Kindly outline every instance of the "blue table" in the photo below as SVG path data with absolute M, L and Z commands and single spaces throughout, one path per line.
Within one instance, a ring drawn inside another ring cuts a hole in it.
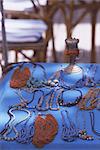
M 55 137 L 53 141 L 51 143 L 47 144 L 43 147 L 44 150 L 53 149 L 62 149 L 60 150 L 67 149 L 82 149 L 86 150 L 87 149 L 91 149 L 95 150 L 96 149 L 100 149 L 100 137 L 96 136 L 92 131 L 91 127 L 89 111 L 84 111 L 86 128 L 88 132 L 88 134 L 93 136 L 95 139 L 92 141 L 88 141 L 82 140 L 77 138 L 75 141 L 71 142 L 67 142 L 62 140 L 61 138 L 62 128 L 62 124 L 61 111 L 63 110 L 67 110 L 72 120 L 76 123 L 76 116 L 77 106 L 72 106 L 74 107 L 60 107 L 60 110 L 56 111 L 52 111 L 50 110 L 43 112 L 43 113 L 47 114 L 48 113 L 52 114 L 56 119 L 58 123 L 59 127 L 58 133 Z M 0 131 L 2 131 L 2 128 L 3 130 L 6 123 L 9 119 L 9 114 L 8 116 L 7 112 L 10 106 L 14 105 L 19 103 L 19 98 L 17 94 L 16 96 L 16 90 L 11 88 L 10 88 L 9 84 L 16 65 L 14 65 L 15 67 L 5 75 L 5 76 L 0 82 Z M 44 78 L 47 78 L 47 80 L 57 71 L 62 70 L 62 68 L 64 68 L 69 64 L 51 63 L 36 63 L 39 64 L 36 68 L 35 68 L 33 73 L 33 67 L 31 63 L 25 63 L 24 67 L 25 66 L 29 67 L 32 75 L 39 80 L 44 80 Z M 32 144 L 21 144 L 15 141 L 11 142 L 9 141 L 0 140 L 0 150 L 15 150 L 13 149 L 20 150 L 24 150 L 28 149 L 29 150 L 38 149 Z M 100 81 L 100 65 L 98 64 L 77 64 L 84 69 L 84 73 L 87 73 L 87 75 L 92 77 L 93 70 L 92 69 L 89 71 L 90 66 L 93 66 L 90 68 L 96 68 L 94 77 L 95 81 L 96 82 Z M 82 73 L 78 74 L 75 74 L 71 76 L 69 75 L 64 74 L 63 77 L 64 81 L 71 85 L 75 84 L 78 80 L 82 78 Z M 99 133 L 100 131 L 100 110 L 95 109 L 93 111 L 95 115 L 95 128 Z M 14 113 L 16 118 L 14 122 L 15 124 L 22 119 L 22 118 L 26 116 L 26 113 L 21 111 L 15 111 Z M 74 91 L 73 93 L 69 91 L 67 100 L 73 101 L 73 97 L 77 97 L 76 96 Z M 82 125 L 83 125 L 82 111 L 79 111 L 78 119 L 78 123 Z M 84 95 L 86 94 L 90 87 L 80 87 L 82 88 L 78 88 L 82 93 Z M 32 93 L 23 92 L 24 97 L 28 98 L 29 100 L 32 96 Z M 34 105 L 38 104 L 37 103 L 37 98 L 40 94 L 37 94 L 34 101 Z M 46 77 L 44 77 L 43 68 L 42 69 L 39 65 L 42 65 L 45 69 Z M 33 113 L 33 118 L 35 118 L 35 115 L 39 113 L 40 112 L 36 111 L 36 114 Z M 44 88 L 45 93 L 49 89 L 45 88 Z M 98 88 L 100 88 L 99 86 L 98 84 Z

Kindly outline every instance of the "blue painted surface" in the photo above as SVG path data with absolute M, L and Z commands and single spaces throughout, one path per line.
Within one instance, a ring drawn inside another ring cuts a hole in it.
M 75 105 L 74 107 L 66 108 L 61 107 L 60 111 L 52 111 L 48 111 L 44 113 L 51 113 L 57 120 L 59 125 L 59 129 L 58 133 L 55 138 L 51 143 L 44 146 L 43 150 L 54 149 L 64 150 L 75 149 L 83 149 L 81 150 L 91 149 L 95 150 L 96 149 L 100 150 L 100 140 L 97 139 L 98 137 L 94 135 L 94 134 L 91 129 L 89 112 L 88 111 L 84 111 L 85 116 L 86 120 L 86 128 L 88 132 L 88 134 L 94 136 L 96 139 L 92 141 L 84 141 L 80 139 L 76 139 L 75 141 L 70 143 L 66 142 L 61 139 L 62 125 L 62 121 L 60 112 L 62 110 L 67 109 L 72 120 L 76 123 L 76 116 L 75 116 L 77 108 Z M 20 98 L 16 95 L 15 90 L 9 87 L 9 82 L 13 73 L 14 69 L 7 73 L 7 74 L 4 78 L 0 83 L 0 131 L 2 130 L 5 124 L 9 119 L 9 117 L 7 113 L 7 111 L 9 108 L 9 106 L 14 105 L 20 102 L 19 99 Z M 15 141 L 13 142 L 2 141 L 4 140 L 0 141 L 0 150 L 25 150 L 29 149 L 28 150 L 38 149 L 39 148 L 35 148 L 35 146 L 31 144 L 20 144 Z M 47 75 L 47 79 L 53 75 L 53 73 L 67 66 L 69 64 L 64 64 L 54 63 L 48 64 L 50 63 L 42 63 L 42 64 L 45 68 L 46 73 Z M 96 110 L 94 110 L 95 115 L 96 123 L 95 127 L 98 132 L 100 132 L 100 111 Z M 34 73 L 34 76 L 39 79 L 44 79 L 42 69 L 38 67 L 37 67 Z M 25 114 L 27 113 L 15 111 L 17 112 L 15 112 L 16 119 L 14 123 L 15 123 L 20 120 L 27 115 Z M 100 80 L 100 65 L 98 64 L 93 64 L 97 66 L 96 74 L 95 75 L 95 79 L 96 81 Z M 79 123 L 81 127 L 83 124 L 82 112 L 80 110 L 79 115 Z M 91 65 L 89 64 L 77 64 L 80 66 L 84 69 L 84 71 Z M 90 88 L 85 87 L 84 87 L 80 89 L 84 95 L 88 90 Z M 78 80 L 82 77 L 81 73 L 80 75 L 78 75 L 71 77 L 72 78 L 75 78 L 73 81 Z M 31 99 L 32 95 L 33 94 L 28 94 L 24 92 L 23 93 L 23 94 L 26 98 Z M 72 95 L 72 93 L 71 92 L 68 96 L 68 99 L 74 99 L 71 97 L 75 96 L 76 97 L 74 90 Z M 31 74 L 32 72 L 32 65 L 28 63 L 28 64 L 24 65 L 27 66 L 31 69 Z M 68 77 L 66 75 L 65 80 L 70 83 L 70 81 L 70 77 L 66 78 Z M 37 102 L 36 100 L 39 95 L 38 93 L 37 96 L 35 97 L 34 106 Z M 38 114 L 38 112 L 35 113 Z

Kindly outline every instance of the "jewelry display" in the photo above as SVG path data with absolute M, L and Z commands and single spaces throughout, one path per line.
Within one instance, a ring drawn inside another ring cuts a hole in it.
M 96 140 L 95 136 L 100 136 L 100 134 L 97 130 L 95 125 L 96 121 L 94 113 L 96 108 L 99 113 L 100 107 L 100 89 L 99 85 L 100 80 L 98 80 L 96 73 L 98 69 L 97 65 L 93 64 L 89 64 L 85 67 L 81 65 L 76 67 L 75 61 L 77 56 L 79 55 L 79 51 L 77 47 L 77 39 L 70 39 L 69 41 L 67 40 L 68 45 L 67 53 L 70 57 L 70 66 L 64 68 L 60 66 L 57 71 L 52 73 L 48 74 L 46 66 L 48 64 L 25 62 L 21 63 L 13 64 L 8 68 L 9 74 L 12 73 L 10 78 L 8 78 L 9 84 L 8 89 L 8 93 L 12 91 L 12 94 L 15 94 L 14 100 L 8 96 L 7 106 L 6 111 L 8 119 L 0 132 L 0 143 L 2 140 L 6 141 L 10 141 L 17 142 L 21 144 L 31 144 L 38 148 L 43 148 L 47 144 L 51 143 L 54 138 L 59 138 L 59 132 L 61 129 L 60 125 L 62 124 L 62 134 L 60 134 L 62 140 L 69 142 L 78 142 L 75 140 L 85 141 L 83 140 L 89 141 Z M 92 131 L 96 135 L 92 136 L 92 132 L 89 136 L 88 134 L 89 130 L 87 125 L 91 120 L 91 125 Z M 90 112 L 90 119 L 88 123 L 88 116 L 86 119 L 85 113 L 88 113 L 89 110 L 94 110 L 94 112 Z M 72 44 L 77 49 L 73 49 L 70 44 Z M 20 111 L 22 116 L 17 116 Z M 78 79 L 77 77 L 77 73 L 80 73 Z M 59 114 L 61 114 L 61 119 L 59 118 Z M 72 78 L 68 76 L 72 74 Z M 82 116 L 77 113 L 82 113 Z M 75 79 L 74 82 L 70 80 Z M 59 130 L 58 129 L 58 122 L 59 124 Z M 74 72 L 76 76 L 74 78 Z M 56 137 L 57 132 L 58 136 Z

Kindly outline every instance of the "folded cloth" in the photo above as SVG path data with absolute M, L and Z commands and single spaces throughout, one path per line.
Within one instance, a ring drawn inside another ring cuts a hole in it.
M 10 42 L 35 42 L 39 40 L 39 38 L 40 40 L 42 36 L 45 31 L 46 31 L 47 27 L 45 23 L 41 20 L 27 19 L 6 19 L 5 22 L 6 33 L 7 37 L 7 41 Z M 0 27 L 0 42 L 2 39 L 2 33 L 1 24 Z

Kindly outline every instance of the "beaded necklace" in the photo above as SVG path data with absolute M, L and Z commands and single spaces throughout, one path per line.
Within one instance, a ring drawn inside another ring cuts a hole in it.
M 12 111 L 17 109 L 14 108 L 10 108 L 8 111 L 8 115 L 9 113 L 10 118 L 8 122 L 7 124 L 6 122 L 5 129 L 4 128 L 2 132 L 1 130 L 0 136 L 1 134 L 0 141 L 1 139 L 4 140 L 9 141 L 13 141 L 17 138 L 18 134 L 16 129 L 15 126 L 12 125 L 13 121 L 15 120 L 15 116 L 12 112 Z M 8 133 L 9 135 L 12 130 L 14 131 L 15 135 L 14 137 L 7 137 Z
M 76 87 L 84 87 L 82 86 L 91 87 L 95 87 L 96 85 L 95 78 L 95 74 L 97 70 L 97 66 L 93 64 L 91 65 L 87 68 L 87 71 L 83 71 L 83 75 L 82 79 L 76 82 Z
M 28 92 L 32 92 L 30 93 L 34 92 L 34 90 L 41 88 L 52 89 L 58 87 L 59 87 L 58 82 L 58 80 L 50 81 L 52 80 L 40 80 L 33 78 L 35 77 L 30 77 L 30 79 L 28 80 L 26 85 L 23 89 L 27 91 Z
M 66 73 L 66 68 L 60 70 L 55 73 L 54 74 L 50 79 L 51 81 L 55 79 L 59 81 L 59 84 L 58 85 L 62 87 L 67 89 L 80 88 L 85 86 L 89 87 L 93 87 L 96 86 L 97 83 L 95 83 L 95 78 L 94 80 L 95 73 L 97 69 L 96 65 L 90 65 L 88 69 L 86 70 L 89 70 L 85 72 L 81 66 L 82 74 L 82 78 L 75 83 L 76 84 L 69 86 L 71 85 L 66 84 L 68 83 L 64 81 L 63 73 Z M 91 78 L 88 74 L 90 74 L 91 72 L 92 76 Z
M 86 81 L 85 85 L 89 87 L 94 86 L 96 85 L 95 81 L 94 77 L 95 79 L 95 75 L 97 68 L 97 66 L 93 64 L 92 63 L 88 69 L 87 67 L 86 76 Z
M 100 110 L 100 98 L 98 98 L 97 107 L 96 106 L 97 110 Z
M 53 102 L 55 95 L 55 94 L 59 89 L 60 88 L 56 89 L 57 88 L 53 89 L 53 92 L 51 96 L 50 105 L 50 110 L 56 111 L 59 110 L 59 105 L 57 100 L 61 94 L 61 92 L 57 95 L 55 104 L 56 104 L 57 107 L 53 107 Z
M 24 98 L 21 93 L 21 92 L 20 88 L 18 92 L 15 93 L 20 97 L 20 104 L 15 105 L 18 106 L 19 106 L 27 108 L 35 109 L 37 107 L 35 106 L 29 106 L 31 107 L 27 106 L 32 103 L 34 101 L 35 93 L 37 92 L 41 92 L 43 94 L 45 93 L 41 90 L 34 90 L 34 92 L 31 100 L 30 101 Z
M 80 101 L 82 97 L 82 92 L 81 91 L 76 89 L 72 89 L 71 91 L 76 91 L 80 93 L 80 94 L 76 99 L 74 102 L 64 102 L 64 98 L 63 95 L 64 93 L 69 91 L 70 90 L 65 91 L 65 90 L 62 91 L 62 95 L 61 100 L 59 97 L 58 102 L 59 106 L 69 107 L 77 105 Z
M 22 108 L 19 109 L 18 107 L 14 106 L 13 106 L 9 108 L 8 113 L 8 114 L 10 117 L 9 121 L 5 124 L 5 130 L 4 128 L 2 132 L 1 130 L 0 136 L 1 135 L 0 139 L 2 139 L 8 141 L 13 141 L 18 137 L 18 133 L 15 127 L 21 122 L 16 123 L 14 126 L 14 123 L 13 123 L 15 119 L 15 116 L 12 111 L 18 110 L 23 111 L 24 111 L 28 114 L 27 117 L 26 117 L 21 121 L 22 122 L 27 119 L 30 115 L 30 111 L 27 110 Z M 15 137 L 7 137 L 7 135 L 9 135 L 13 130 L 15 134 Z
M 44 95 L 44 94 L 39 98 L 38 103 L 36 107 L 37 110 L 40 111 L 47 111 L 49 108 L 49 103 L 51 98 L 52 90 L 50 92 Z M 48 99 L 46 101 L 46 105 L 44 109 L 42 106 L 44 101 L 47 96 L 48 96 Z
M 44 91 L 40 90 L 35 90 L 32 97 L 32 100 L 29 101 L 24 98 L 21 94 L 21 90 L 20 89 L 18 93 L 17 91 L 17 94 L 20 98 L 21 103 L 16 105 L 17 106 L 19 106 L 24 107 L 30 109 L 28 108 L 35 109 L 35 108 L 39 111 L 44 111 L 48 110 L 50 106 L 49 105 L 51 97 L 51 95 L 53 91 L 51 90 L 49 90 L 51 91 L 46 94 L 44 94 Z M 38 103 L 34 106 L 27 106 L 30 104 L 34 101 L 35 94 L 38 92 L 40 92 L 42 94 L 38 100 Z M 44 102 L 44 100 L 45 100 L 48 95 L 48 99 L 46 101 L 46 107 L 43 108 L 42 106 Z
M 0 139 L 3 139 L 8 141 L 12 141 L 16 139 L 18 135 L 18 133 L 15 127 L 16 126 L 21 122 L 14 124 L 16 125 L 11 124 L 14 122 L 15 118 L 15 116 L 12 111 L 18 110 L 26 112 L 28 114 L 26 118 L 21 121 L 22 122 L 27 119 L 30 115 L 30 111 L 29 111 L 26 109 L 25 109 L 27 106 L 27 104 L 31 103 L 32 100 L 28 102 L 28 101 L 24 99 L 20 93 L 22 91 L 19 90 L 18 94 L 16 91 L 17 95 L 21 96 L 20 97 L 20 102 L 21 100 L 20 104 L 16 104 L 16 105 L 10 107 L 8 111 L 8 114 L 10 117 L 9 121 L 5 124 L 5 129 L 2 131 L 1 131 L 0 135 L 1 133 L 2 137 Z M 7 137 L 8 133 L 9 135 L 12 130 L 14 131 L 16 135 L 14 136 L 16 137 L 11 138 Z M 34 96 L 33 97 L 34 99 Z
M 100 133 L 97 132 L 94 127 L 95 125 L 95 117 L 94 112 L 89 112 L 90 114 L 91 127 L 94 134 L 98 136 L 100 136 Z
M 63 111 L 61 111 L 62 121 L 62 139 L 68 142 L 70 142 L 75 141 L 78 136 L 78 131 L 74 123 L 70 118 L 67 110 L 64 111 L 65 113 L 66 111 L 67 118 L 69 122 L 69 128 L 65 120 L 65 118 L 63 112 Z
M 78 114 L 80 110 L 78 109 L 77 108 L 76 115 L 76 122 L 78 130 L 78 137 L 83 140 L 89 140 L 87 141 L 91 140 L 89 141 L 94 140 L 93 136 L 87 134 L 86 125 L 86 120 L 85 115 L 83 111 L 80 112 L 82 112 L 83 126 L 82 128 L 84 129 L 80 129 L 79 121 L 78 116 Z
M 32 140 L 34 133 L 34 120 L 36 120 L 32 118 L 32 112 L 30 116 L 26 121 L 25 119 L 25 123 L 24 123 L 22 127 L 21 125 L 21 128 L 18 132 L 18 138 L 17 136 L 16 141 L 22 144 L 26 144 L 27 143 L 28 144 L 32 142 Z M 32 119 L 32 123 L 30 123 L 30 119 Z
M 79 108 L 83 110 L 92 110 L 97 107 L 98 95 L 100 95 L 100 88 L 93 88 L 89 89 L 89 90 L 85 96 L 83 97 L 81 101 L 78 105 Z M 88 101 L 90 101 L 90 105 L 88 106 L 86 106 L 86 105 Z
M 41 96 L 36 107 L 37 110 L 41 111 L 45 111 L 50 109 L 51 110 L 56 110 L 54 111 L 59 110 L 59 106 L 57 101 L 58 97 L 62 96 L 61 95 L 61 92 L 59 92 L 56 98 L 56 102 L 55 102 L 57 107 L 53 107 L 54 102 L 53 104 L 53 102 L 55 95 L 56 92 L 59 91 L 59 87 L 58 89 L 51 89 L 49 93 L 46 94 Z M 45 99 L 48 95 L 48 99 L 46 101 L 46 107 L 44 108 L 42 108 L 43 103 Z

